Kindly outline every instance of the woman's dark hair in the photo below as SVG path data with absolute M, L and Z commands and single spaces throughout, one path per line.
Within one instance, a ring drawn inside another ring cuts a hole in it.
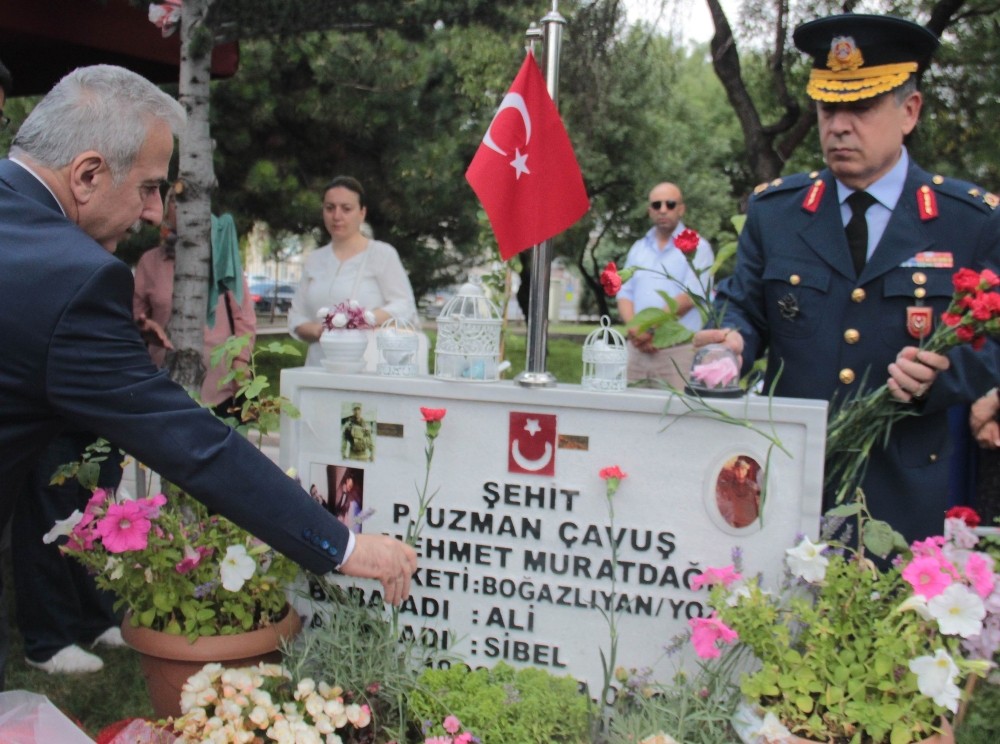
M 359 204 L 362 208 L 366 206 L 366 201 L 364 188 L 358 180 L 350 176 L 341 175 L 334 178 L 326 184 L 322 192 L 324 196 L 331 189 L 337 187 L 345 188 L 357 194 L 359 198 Z

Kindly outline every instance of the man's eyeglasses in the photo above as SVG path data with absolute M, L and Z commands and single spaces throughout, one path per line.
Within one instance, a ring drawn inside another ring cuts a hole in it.
M 659 211 L 664 204 L 668 210 L 674 210 L 678 205 L 678 201 L 674 200 L 658 200 L 656 201 L 651 201 L 650 204 L 651 209 L 655 211 Z

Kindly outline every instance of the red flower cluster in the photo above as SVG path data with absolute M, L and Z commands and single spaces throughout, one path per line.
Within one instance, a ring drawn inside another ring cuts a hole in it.
M 700 235 L 694 229 L 686 228 L 674 237 L 674 244 L 683 254 L 691 254 L 695 252 L 701 240 Z
M 996 334 L 1000 327 L 1000 294 L 994 291 L 1000 284 L 1000 278 L 993 271 L 986 269 L 979 273 L 970 269 L 962 268 L 953 275 L 955 294 L 948 310 L 942 314 L 942 320 L 945 325 L 953 328 L 956 339 L 961 343 L 969 343 L 973 349 L 979 350 L 985 343 L 987 336 Z

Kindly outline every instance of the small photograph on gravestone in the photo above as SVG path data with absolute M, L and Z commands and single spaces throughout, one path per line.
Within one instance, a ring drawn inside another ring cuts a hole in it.
M 375 438 L 376 416 L 374 411 L 369 411 L 359 402 L 344 402 L 341 407 L 341 453 L 343 458 L 353 460 L 371 462 L 375 457 Z
M 327 493 L 332 495 L 326 500 L 326 508 L 344 524 L 358 534 L 362 531 L 362 518 L 364 499 L 364 469 L 345 466 L 326 465 L 326 473 Z
M 715 505 L 726 524 L 737 529 L 748 528 L 760 518 L 763 471 L 759 462 L 750 455 L 741 454 L 732 457 L 724 463 L 715 481 Z

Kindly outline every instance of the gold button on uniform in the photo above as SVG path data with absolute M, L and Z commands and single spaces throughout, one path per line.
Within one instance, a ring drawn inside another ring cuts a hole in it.
M 935 453 L 933 453 L 929 455 L 929 460 L 932 462 L 936 462 L 939 456 Z
M 801 281 L 801 277 L 796 274 L 792 274 L 789 278 L 789 283 L 794 286 L 799 285 Z
M 937 185 L 939 185 L 943 184 L 944 180 L 943 176 L 939 175 L 934 175 L 932 179 L 932 182 Z
M 913 282 L 917 285 L 924 285 L 927 281 L 927 277 L 925 273 L 921 272 L 915 272 L 912 277 Z
M 851 384 L 855 379 L 855 375 L 854 371 L 849 368 L 843 368 L 839 373 L 839 380 L 844 384 Z
M 860 288 L 855 288 L 851 293 L 851 298 L 854 302 L 859 303 L 863 302 L 866 298 L 866 293 L 864 289 Z
M 922 287 L 919 287 L 914 290 L 914 296 L 919 299 L 925 298 L 926 294 L 926 289 Z
M 849 344 L 854 344 L 858 342 L 860 338 L 860 334 L 858 330 L 852 328 L 845 331 L 843 335 L 845 341 Z M 853 374 L 852 377 L 853 380 Z

